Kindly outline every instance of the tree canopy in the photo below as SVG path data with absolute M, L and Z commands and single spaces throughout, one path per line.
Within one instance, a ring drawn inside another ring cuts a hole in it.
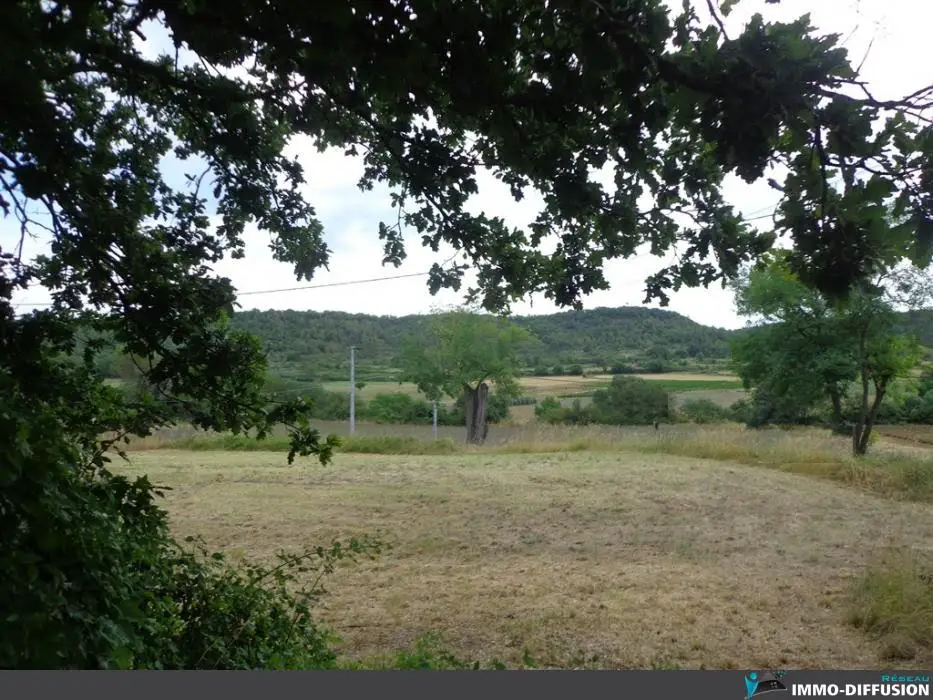
M 897 317 L 889 300 L 876 288 L 854 291 L 843 301 L 834 301 L 807 286 L 790 270 L 788 253 L 769 256 L 768 263 L 750 271 L 736 283 L 736 303 L 741 314 L 758 318 L 761 326 L 736 338 L 733 345 L 733 359 L 746 386 L 754 388 L 759 411 L 754 423 L 804 421 L 823 401 L 831 403 L 833 428 L 842 429 L 844 422 L 844 403 L 855 392 L 856 414 L 846 430 L 852 432 L 854 453 L 863 455 L 867 450 L 872 429 L 882 403 L 894 380 L 906 377 L 922 358 L 922 351 L 915 337 L 895 333 Z
M 319 144 L 365 153 L 364 189 L 381 180 L 392 185 L 399 219 L 379 226 L 389 262 L 405 257 L 402 229 L 412 226 L 431 247 L 444 240 L 465 253 L 480 276 L 478 292 L 489 309 L 537 289 L 565 306 L 590 291 L 607 287 L 601 266 L 648 241 L 660 253 L 681 242 L 686 248 L 681 261 L 648 280 L 647 297 L 664 299 L 681 284 L 711 283 L 771 246 L 775 233 L 793 237 L 795 270 L 827 292 L 846 291 L 879 256 L 926 256 L 930 224 L 930 88 L 895 102 L 875 100 L 834 36 L 820 36 L 805 17 L 790 23 L 767 22 L 758 14 L 733 38 L 690 8 L 673 12 L 658 0 L 531 1 L 438 3 L 428 0 L 334 3 L 313 10 L 287 0 L 224 7 L 202 0 L 86 1 L 67 3 L 10 2 L 3 8 L 5 93 L 16 108 L 3 116 L 4 205 L 25 218 L 25 199 L 50 210 L 55 257 L 28 275 L 58 290 L 63 304 L 85 293 L 93 303 L 165 305 L 176 267 L 190 271 L 227 249 L 242 251 L 242 228 L 251 220 L 270 233 L 275 258 L 293 263 L 297 277 L 308 278 L 329 260 L 320 222 L 300 193 L 302 166 L 282 154 L 289 137 L 303 133 Z M 731 173 L 754 182 L 773 164 L 787 167 L 786 179 L 774 186 L 786 195 L 773 231 L 758 234 L 722 197 L 723 176 Z M 466 212 L 479 169 L 486 167 L 510 186 L 517 199 L 531 186 L 543 193 L 545 206 L 528 231 L 511 229 L 500 218 Z M 197 195 L 168 189 L 156 166 L 167 154 L 206 161 L 207 173 L 192 173 L 193 182 L 212 187 L 223 221 L 213 232 Z M 185 64 L 173 50 L 153 59 L 140 51 L 136 37 L 151 24 L 163 27 L 176 47 L 198 59 Z M 225 285 L 185 276 L 212 303 L 231 300 Z M 430 286 L 457 285 L 462 272 L 434 268 Z M 150 261 L 166 281 L 143 294 L 135 281 L 151 272 Z M 903 222 L 890 237 L 877 213 L 889 205 Z M 149 246 L 123 250 L 141 226 L 148 231 Z M 601 185 L 593 170 L 610 169 L 614 187 Z M 538 248 L 547 236 L 558 242 L 552 256 Z M 109 283 L 116 277 L 135 293 L 130 298 Z M 691 217 L 689 226 L 678 225 L 678 213 Z
M 399 361 L 402 370 L 401 381 L 412 381 L 431 400 L 438 400 L 444 395 L 465 401 L 467 441 L 480 443 L 485 439 L 486 421 L 486 393 L 491 383 L 500 396 L 516 396 L 519 389 L 515 380 L 520 368 L 518 351 L 521 346 L 531 344 L 535 339 L 528 332 L 506 319 L 476 313 L 467 309 L 459 309 L 438 314 L 431 318 L 424 336 L 409 338 Z
M 388 183 L 397 213 L 378 228 L 388 264 L 404 259 L 406 227 L 435 250 L 443 240 L 465 255 L 465 265 L 431 271 L 429 289 L 460 286 L 465 267 L 477 270 L 479 284 L 469 295 L 496 312 L 531 291 L 541 292 L 561 306 L 579 306 L 582 295 L 608 287 L 602 265 L 647 243 L 659 254 L 681 245 L 680 261 L 646 280 L 646 298 L 666 301 L 670 289 L 719 281 L 771 247 L 779 233 L 792 237 L 791 271 L 823 294 L 842 297 L 880 264 L 903 257 L 927 260 L 933 198 L 931 87 L 896 101 L 874 100 L 834 36 L 818 36 L 807 18 L 777 24 L 756 16 L 733 38 L 689 7 L 672 12 L 659 0 L 462 0 L 374 0 L 316 4 L 291 0 L 48 0 L 8 0 L 0 5 L 0 211 L 21 230 L 20 244 L 0 254 L 0 527 L 4 535 L 0 613 L 7 624 L 0 645 L 0 666 L 130 667 L 197 664 L 217 648 L 208 628 L 229 628 L 227 593 L 238 602 L 237 629 L 255 629 L 259 620 L 303 620 L 292 604 L 270 605 L 249 584 L 206 575 L 189 559 L 179 559 L 149 482 L 111 475 L 106 454 L 121 436 L 142 435 L 183 418 L 204 429 L 266 432 L 279 423 L 291 425 L 295 454 L 329 457 L 334 444 L 310 429 L 305 402 L 271 403 L 263 391 L 266 360 L 256 339 L 229 326 L 235 290 L 210 267 L 226 254 L 242 258 L 247 224 L 268 233 L 275 258 L 291 264 L 298 279 L 309 279 L 330 260 L 321 222 L 302 192 L 304 169 L 285 149 L 297 137 L 364 156 L 363 189 Z M 726 175 L 759 181 L 771 165 L 783 166 L 782 203 L 772 231 L 757 232 L 722 197 Z M 468 207 L 484 167 L 509 186 L 517 200 L 534 187 L 545 203 L 525 231 Z M 294 649 L 295 624 L 264 632 L 263 643 L 225 641 L 218 668 L 326 659 L 323 649 Z M 110 341 L 139 363 L 140 391 L 129 397 L 100 382 L 93 358 Z M 12 294 L 39 284 L 53 292 L 53 308 L 17 317 Z M 167 33 L 170 48 L 155 56 L 142 50 L 140 36 Z M 26 260 L 22 242 L 32 234 L 48 241 L 50 254 Z M 163 167 L 171 161 L 188 172 L 187 185 L 172 183 Z M 198 618 L 175 597 L 217 604 Z

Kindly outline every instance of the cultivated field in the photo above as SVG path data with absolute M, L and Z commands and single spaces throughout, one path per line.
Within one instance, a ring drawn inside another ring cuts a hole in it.
M 613 375 L 603 374 L 595 374 L 584 376 L 573 376 L 545 377 L 527 376 L 519 378 L 519 383 L 525 395 L 544 397 L 550 395 L 587 394 L 605 387 L 612 381 Z M 664 384 L 670 391 L 705 391 L 734 390 L 742 386 L 734 374 L 673 373 L 663 374 L 641 374 L 629 375 Z M 415 384 L 386 381 L 366 382 L 357 395 L 364 399 L 370 399 L 379 394 L 400 392 L 414 396 L 420 395 Z M 349 386 L 348 381 L 322 383 L 324 389 L 335 392 L 346 392 Z
M 130 471 L 148 473 L 155 483 L 168 485 L 167 506 L 178 534 L 197 534 L 236 557 L 267 559 L 282 548 L 294 551 L 361 534 L 379 534 L 394 547 L 376 560 L 339 569 L 318 614 L 342 637 L 341 649 L 351 657 L 368 659 L 407 648 L 427 633 L 440 633 L 448 648 L 463 658 L 520 661 L 526 651 L 543 666 L 666 667 L 914 668 L 933 659 L 890 659 L 883 646 L 847 623 L 851 585 L 886 547 L 907 547 L 933 556 L 933 505 L 882 498 L 849 485 L 788 472 L 799 471 L 825 476 L 844 443 L 821 434 L 680 427 L 663 437 L 641 429 L 545 429 L 501 427 L 488 448 L 441 455 L 339 454 L 327 468 L 301 459 L 289 468 L 282 452 L 133 451 Z M 399 426 L 363 426 L 370 438 L 400 434 Z M 907 454 L 893 444 L 878 448 L 894 460 Z M 419 426 L 401 429 L 426 438 Z M 677 456 L 680 451 L 719 459 Z

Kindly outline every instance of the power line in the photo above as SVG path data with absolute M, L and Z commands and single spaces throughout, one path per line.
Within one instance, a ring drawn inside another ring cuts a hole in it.
M 323 283 L 282 288 L 237 292 L 237 297 L 287 292 L 311 290 L 344 286 L 348 286 L 422 277 L 429 275 L 430 271 L 409 273 L 356 280 Z M 15 304 L 13 308 L 26 307 L 37 307 L 50 306 L 52 302 L 24 302 Z M 773 217 L 774 210 L 765 214 L 743 218 L 744 221 L 754 221 Z M 654 257 L 650 252 L 626 258 L 625 261 L 635 261 L 649 256 Z M 447 265 L 459 253 L 456 253 L 441 265 Z
M 332 287 L 362 284 L 393 280 L 426 276 L 430 272 L 419 272 L 357 280 L 353 280 L 338 282 L 332 282 L 313 285 L 308 285 L 286 288 L 238 292 L 236 296 L 243 296 L 264 294 L 293 291 L 299 291 Z

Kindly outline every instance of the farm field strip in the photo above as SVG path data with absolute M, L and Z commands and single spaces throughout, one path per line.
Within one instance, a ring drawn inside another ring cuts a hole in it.
M 541 397 L 549 395 L 564 396 L 575 394 L 588 395 L 598 389 L 607 387 L 615 375 L 591 375 L 584 377 L 520 377 L 518 381 L 525 394 Z M 672 392 L 677 392 L 742 389 L 740 381 L 732 375 L 708 375 L 685 373 L 670 373 L 668 374 L 642 375 L 638 374 L 626 375 L 664 384 L 665 388 Z M 402 393 L 412 396 L 420 396 L 417 386 L 411 383 L 387 381 L 364 382 L 357 394 L 360 398 L 369 399 L 379 394 L 392 393 Z M 348 382 L 322 382 L 323 389 L 334 392 L 349 392 L 349 386 Z

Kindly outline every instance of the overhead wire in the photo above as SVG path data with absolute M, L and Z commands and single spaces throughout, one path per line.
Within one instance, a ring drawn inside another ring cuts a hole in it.
M 430 275 L 431 271 L 408 273 L 354 280 L 339 281 L 289 287 L 259 290 L 237 291 L 237 297 L 310 290 L 346 286 L 350 286 L 422 277 Z M 22 302 L 13 304 L 14 308 L 25 307 L 41 307 L 50 306 L 52 302 Z M 765 214 L 754 216 L 744 217 L 743 221 L 755 221 L 774 216 L 774 210 Z M 644 253 L 625 259 L 625 261 L 633 261 L 648 257 L 655 257 L 650 253 Z M 441 267 L 446 266 L 459 254 L 459 250 L 442 263 Z

